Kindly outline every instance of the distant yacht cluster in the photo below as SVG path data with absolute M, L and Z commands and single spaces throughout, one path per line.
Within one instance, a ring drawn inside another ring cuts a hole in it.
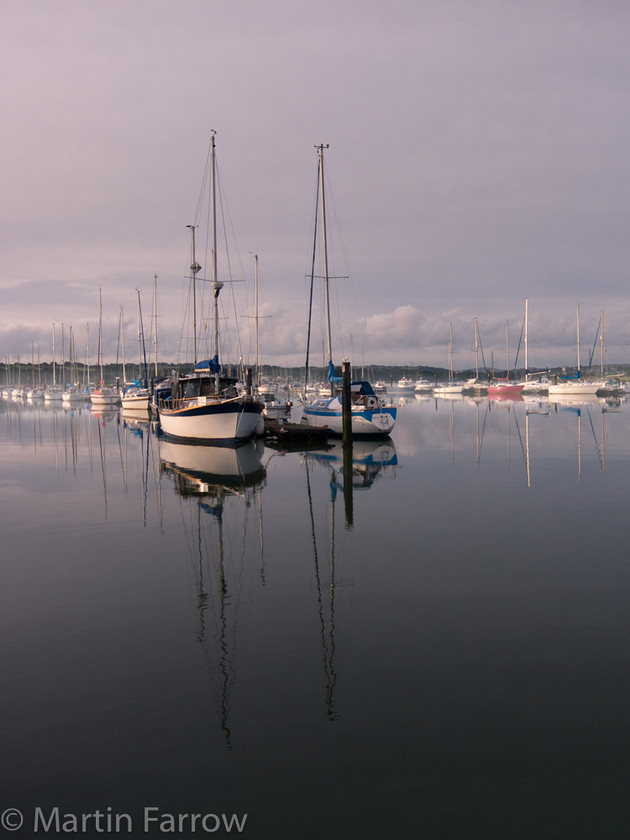
M 389 390 L 408 395 L 412 394 L 439 397 L 458 396 L 482 396 L 507 398 L 512 397 L 516 398 L 522 395 L 534 395 L 560 397 L 585 396 L 614 396 L 626 393 L 626 384 L 616 377 L 606 379 L 562 378 L 557 375 L 536 374 L 521 381 L 509 381 L 483 380 L 476 377 L 461 381 L 455 379 L 447 382 L 432 382 L 423 377 L 415 381 L 404 376 L 391 386 L 382 381 L 376 381 L 375 390 L 382 392 Z

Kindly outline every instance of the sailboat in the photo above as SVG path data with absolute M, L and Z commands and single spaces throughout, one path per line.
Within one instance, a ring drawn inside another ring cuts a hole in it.
M 566 378 L 561 381 L 549 384 L 548 389 L 549 396 L 571 397 L 580 395 L 594 395 L 600 390 L 605 388 L 605 380 L 593 381 L 589 381 L 581 378 L 580 349 L 580 327 L 579 306 L 578 304 L 576 318 L 577 340 L 577 372 L 575 378 Z
M 116 405 L 120 402 L 118 390 L 115 386 L 106 385 L 104 381 L 102 354 L 102 298 L 101 289 L 99 289 L 99 319 L 98 342 L 98 356 L 97 363 L 99 370 L 99 384 L 92 392 L 90 397 L 92 405 L 99 407 Z
M 317 147 L 318 157 L 318 197 L 321 207 L 321 218 L 323 258 L 328 360 L 328 379 L 330 390 L 328 395 L 322 395 L 308 403 L 306 393 L 303 402 L 303 422 L 313 426 L 329 428 L 331 434 L 341 434 L 343 430 L 343 417 L 341 393 L 339 389 L 341 385 L 341 378 L 336 376 L 332 356 L 331 322 L 330 315 L 329 287 L 324 168 L 324 149 L 329 147 L 321 144 Z M 387 404 L 377 396 L 371 384 L 367 381 L 351 382 L 351 427 L 352 435 L 387 436 L 393 430 L 396 420 L 397 409 L 391 404 Z M 306 371 L 305 382 L 308 383 L 309 367 L 309 350 L 307 345 Z M 310 338 L 310 310 L 309 312 L 309 342 Z M 314 279 L 314 272 L 311 277 L 311 285 Z
M 47 387 L 44 395 L 44 399 L 46 403 L 54 401 L 61 401 L 63 397 L 63 385 L 57 384 L 56 377 L 55 341 L 55 325 L 53 322 L 52 339 L 52 383 Z
M 488 387 L 488 383 L 479 379 L 479 353 L 480 345 L 479 336 L 478 319 L 475 317 L 474 326 L 475 354 L 475 377 L 467 380 L 462 389 L 464 393 L 469 394 L 482 395 L 487 393 Z
M 86 400 L 88 395 L 80 389 L 77 380 L 76 360 L 74 334 L 71 325 L 69 331 L 69 357 L 71 385 L 63 391 L 62 399 L 64 404 L 72 404 L 82 402 Z
M 212 246 L 212 278 L 211 283 L 213 303 L 214 345 L 212 359 L 198 362 L 196 356 L 196 333 L 195 290 L 196 276 L 201 269 L 195 257 L 195 225 L 190 226 L 192 237 L 192 258 L 191 269 L 193 293 L 193 320 L 194 368 L 191 373 L 180 376 L 176 374 L 171 377 L 171 395 L 158 401 L 158 414 L 163 432 L 172 438 L 187 441 L 220 441 L 231 442 L 245 439 L 264 432 L 264 421 L 262 415 L 263 403 L 249 393 L 238 393 L 236 379 L 223 374 L 219 358 L 219 325 L 218 298 L 224 283 L 218 279 L 217 270 L 216 166 L 214 131 L 211 136 L 210 161 L 210 187 Z
M 530 395 L 546 395 L 548 391 L 549 380 L 547 375 L 549 371 L 530 372 L 529 368 L 528 349 L 528 300 L 526 297 L 525 302 L 524 333 L 525 374 L 524 386 L 522 393 Z
M 126 386 L 121 394 L 121 401 L 123 409 L 137 411 L 148 412 L 150 395 L 148 387 L 148 376 L 142 317 L 140 294 L 140 290 L 136 290 L 137 294 L 138 347 L 139 349 L 139 368 L 144 371 L 144 379 L 134 380 L 132 384 Z
M 495 378 L 488 388 L 488 397 L 495 398 L 512 399 L 510 398 L 520 399 L 524 386 L 523 382 L 510 381 L 509 345 L 508 326 L 508 321 L 506 320 L 505 330 L 506 340 L 506 376 L 504 379 L 500 378 Z
M 454 378 L 453 359 L 453 334 L 452 323 L 449 323 L 449 330 L 448 360 L 449 370 L 449 378 L 447 382 L 436 385 L 433 390 L 434 396 L 461 394 L 463 389 L 463 385 L 456 382 Z

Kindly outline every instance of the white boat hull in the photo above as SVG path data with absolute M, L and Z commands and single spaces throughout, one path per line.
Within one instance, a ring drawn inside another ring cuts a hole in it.
M 181 400 L 182 405 L 172 409 L 161 406 L 158 409 L 160 424 L 164 434 L 175 439 L 187 441 L 228 441 L 243 440 L 264 432 L 264 422 L 262 416 L 262 406 L 260 402 L 243 397 L 231 400 L 219 401 L 202 397 L 190 400 Z
M 92 394 L 90 398 L 92 405 L 99 406 L 111 406 L 119 404 L 120 400 L 118 395 L 110 395 Z
M 166 467 L 184 474 L 192 482 L 196 482 L 201 492 L 204 485 L 217 485 L 240 486 L 264 479 L 265 472 L 253 441 L 246 441 L 236 446 L 227 446 L 197 445 L 162 439 L 159 445 L 160 462 Z
M 605 382 L 568 381 L 556 384 L 549 384 L 548 389 L 549 396 L 564 396 L 589 395 L 595 395 L 597 391 L 605 387 Z
M 463 385 L 456 385 L 439 385 L 434 388 L 433 392 L 435 396 L 461 394 L 463 390 Z
M 149 401 L 150 397 L 147 393 L 146 396 L 125 396 L 121 397 L 122 407 L 127 410 L 145 411 L 149 411 Z
M 363 406 L 352 406 L 351 417 L 352 435 L 388 435 L 393 430 L 396 420 L 396 408 L 392 406 L 372 408 L 367 408 Z M 341 400 L 337 397 L 326 400 L 318 400 L 313 403 L 304 405 L 303 412 L 303 420 L 310 425 L 322 428 L 328 428 L 332 434 L 343 434 L 343 418 Z

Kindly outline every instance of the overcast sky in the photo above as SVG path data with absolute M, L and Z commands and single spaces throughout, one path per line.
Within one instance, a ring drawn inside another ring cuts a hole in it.
M 302 364 L 304 357 L 317 164 L 315 145 L 325 142 L 333 274 L 349 278 L 333 280 L 334 357 L 351 356 L 355 364 L 447 364 L 449 322 L 453 324 L 456 368 L 474 364 L 474 321 L 477 317 L 484 354 L 504 360 L 506 320 L 513 358 L 529 299 L 529 367 L 576 363 L 576 308 L 579 304 L 583 366 L 592 352 L 602 310 L 607 361 L 630 363 L 630 96 L 630 4 L 623 0 L 349 0 L 28 0 L 4 3 L 0 34 L 2 191 L 0 241 L 0 359 L 29 361 L 38 341 L 42 360 L 50 359 L 52 330 L 73 327 L 78 355 L 84 357 L 87 324 L 94 358 L 99 287 L 102 291 L 107 356 L 116 356 L 119 307 L 124 307 L 127 354 L 135 357 L 136 289 L 141 288 L 146 334 L 151 320 L 153 275 L 158 274 L 159 354 L 177 361 L 187 297 L 191 234 L 212 130 L 216 131 L 217 158 L 231 254 L 221 279 L 240 280 L 221 292 L 225 355 L 253 360 L 254 294 L 254 252 L 259 256 L 260 359 L 273 364 Z M 321 359 L 321 338 L 316 333 L 313 358 Z M 209 266 L 202 245 L 198 260 Z

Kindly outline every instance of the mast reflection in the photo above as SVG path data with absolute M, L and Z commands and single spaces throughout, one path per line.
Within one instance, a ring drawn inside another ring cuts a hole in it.
M 229 720 L 230 706 L 230 691 L 235 675 L 236 620 L 238 613 L 238 584 L 231 585 L 229 581 L 230 567 L 225 555 L 232 550 L 244 555 L 244 548 L 224 535 L 224 518 L 227 501 L 242 502 L 248 509 L 266 476 L 256 444 L 250 441 L 238 446 L 216 446 L 187 444 L 160 439 L 160 473 L 173 480 L 175 492 L 184 500 L 196 502 L 191 523 L 194 532 L 188 535 L 191 558 L 195 566 L 199 623 L 197 638 L 212 665 L 210 669 L 218 675 L 220 724 L 228 749 L 232 750 L 232 733 Z M 214 622 L 213 636 L 214 650 L 208 639 L 207 617 Z M 244 544 L 248 531 L 241 519 L 240 537 Z M 206 531 L 210 541 L 205 541 Z

